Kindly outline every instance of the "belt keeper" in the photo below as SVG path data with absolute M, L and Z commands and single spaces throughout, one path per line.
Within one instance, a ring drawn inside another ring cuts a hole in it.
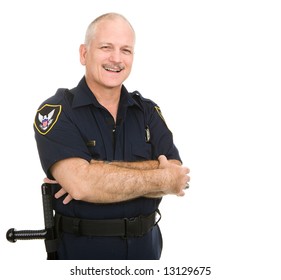
M 127 237 L 127 230 L 128 224 L 127 226 L 128 220 L 128 218 L 124 218 L 124 235 L 122 237 L 123 239 L 127 239 L 128 235 Z
M 129 237 L 139 237 L 143 236 L 142 228 L 141 217 L 141 216 L 137 217 L 129 218 L 124 218 L 125 230 L 124 234 L 123 239 L 127 239 Z M 133 231 L 136 233 L 132 233 L 132 226 L 134 229 Z
M 78 218 L 74 218 L 73 221 L 73 233 L 76 235 L 80 235 L 80 219 Z

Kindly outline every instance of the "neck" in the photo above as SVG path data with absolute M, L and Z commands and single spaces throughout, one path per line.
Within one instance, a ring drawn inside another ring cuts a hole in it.
M 107 88 L 103 86 L 89 82 L 87 81 L 88 86 L 95 96 L 98 102 L 110 112 L 115 121 L 116 121 L 119 102 L 121 93 L 121 85 L 117 87 L 111 88 Z

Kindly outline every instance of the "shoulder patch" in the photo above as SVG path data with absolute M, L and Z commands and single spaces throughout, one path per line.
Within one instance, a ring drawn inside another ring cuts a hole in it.
M 54 105 L 46 104 L 38 110 L 35 117 L 34 124 L 35 127 L 40 134 L 45 135 L 51 130 L 57 121 L 60 115 L 62 110 L 62 106 L 60 105 Z
M 160 109 L 160 107 L 156 106 L 154 106 L 154 107 L 156 111 L 160 117 L 164 122 L 165 123 L 166 123 L 164 118 Z

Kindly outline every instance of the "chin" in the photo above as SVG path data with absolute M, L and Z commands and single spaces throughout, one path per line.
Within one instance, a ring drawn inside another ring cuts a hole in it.
M 121 87 L 123 82 L 121 83 L 104 83 L 104 85 L 106 88 L 111 89 L 120 88 Z
M 116 80 L 112 80 L 108 81 L 109 80 L 105 81 L 104 80 L 104 85 L 105 85 L 109 88 L 113 88 L 120 87 L 123 83 L 125 80 L 126 79 L 120 79 Z

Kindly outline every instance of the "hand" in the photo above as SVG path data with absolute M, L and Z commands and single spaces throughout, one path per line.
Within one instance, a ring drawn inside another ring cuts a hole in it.
M 187 184 L 190 180 L 190 178 L 188 175 L 189 171 L 190 172 L 188 168 L 183 166 L 178 165 L 172 162 L 167 160 L 166 156 L 162 155 L 161 154 L 158 158 L 159 164 L 159 169 L 163 169 L 164 173 L 163 182 L 163 191 L 167 194 L 175 194 L 179 196 L 184 196 L 185 194 L 184 189 L 186 188 Z
M 58 192 L 56 192 L 54 196 L 55 196 L 56 200 L 57 199 L 61 197 L 67 193 L 62 187 Z M 70 194 L 66 194 L 68 195 L 64 198 L 63 203 L 63 204 L 67 204 L 73 199 L 71 195 Z M 58 184 L 57 181 L 49 179 L 50 178 L 44 178 L 44 183 L 54 184 Z

